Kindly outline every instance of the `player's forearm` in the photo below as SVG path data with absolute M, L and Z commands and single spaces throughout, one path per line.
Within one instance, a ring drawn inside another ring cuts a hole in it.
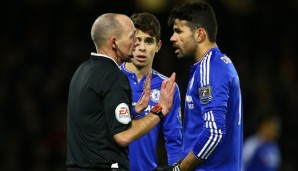
M 114 134 L 114 138 L 119 145 L 124 147 L 128 146 L 131 142 L 139 138 L 147 133 L 151 130 L 160 122 L 160 118 L 156 115 L 149 113 L 143 118 L 138 120 L 133 120 L 132 122 L 132 126 L 127 130 L 122 132 L 115 135 Z
M 169 166 L 170 165 L 174 164 L 172 163 L 177 163 L 177 161 L 182 159 L 182 127 L 180 128 L 179 129 L 180 125 L 175 125 L 169 124 L 165 125 L 164 123 L 163 128 L 164 128 L 163 132 L 165 141 L 165 143 L 168 159 Z M 167 117 L 169 117 L 168 115 Z M 165 119 L 167 119 L 166 117 Z M 173 120 L 172 122 L 174 122 Z M 168 128 L 165 128 L 166 127 Z
M 189 171 L 193 170 L 196 166 L 200 165 L 203 161 L 204 160 L 198 159 L 193 155 L 192 151 L 188 153 L 188 154 L 180 164 L 180 166 L 179 166 L 181 171 Z

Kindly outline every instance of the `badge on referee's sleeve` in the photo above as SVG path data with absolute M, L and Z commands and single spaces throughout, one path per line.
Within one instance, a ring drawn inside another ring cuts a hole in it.
M 131 121 L 130 112 L 128 105 L 125 103 L 121 103 L 116 107 L 115 112 L 115 114 L 116 118 L 119 122 L 123 124 L 127 124 Z
M 200 100 L 202 104 L 206 104 L 212 100 L 212 96 L 211 92 L 212 88 L 211 86 L 205 86 L 207 87 L 203 87 L 199 88 L 199 90 Z

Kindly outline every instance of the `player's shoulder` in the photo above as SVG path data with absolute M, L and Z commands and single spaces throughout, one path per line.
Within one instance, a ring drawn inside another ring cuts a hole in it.
M 211 60 L 212 60 L 214 65 L 220 65 L 224 66 L 228 64 L 232 64 L 232 60 L 224 53 L 223 53 L 219 50 L 215 50 L 217 51 L 213 51 L 213 53 L 209 56 L 211 56 Z
M 152 70 L 152 78 L 157 79 L 161 81 L 162 81 L 168 78 L 168 77 L 160 73 L 160 72 L 153 69 Z
M 163 81 L 168 78 L 168 77 L 160 73 L 159 71 L 152 69 L 152 81 L 153 79 L 152 84 L 157 83 L 157 84 L 161 84 L 162 82 Z M 175 84 L 177 88 L 179 88 L 176 82 Z
M 214 51 L 208 56 L 207 54 L 202 61 L 200 68 L 203 68 L 209 70 L 209 69 L 213 71 L 219 71 L 215 73 L 221 74 L 219 73 L 223 74 L 226 73 L 221 71 L 225 70 L 223 71 L 228 70 L 232 67 L 233 69 L 233 64 L 231 59 L 225 54 L 220 52 L 221 51 Z

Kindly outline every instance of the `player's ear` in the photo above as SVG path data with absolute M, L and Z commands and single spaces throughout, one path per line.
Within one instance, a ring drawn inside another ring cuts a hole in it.
M 155 53 L 157 53 L 160 49 L 162 45 L 162 41 L 160 39 L 157 43 L 156 50 L 155 48 Z
M 205 29 L 201 28 L 197 28 L 197 30 L 195 32 L 195 38 L 197 43 L 198 41 L 198 43 L 203 41 L 206 37 L 206 33 Z

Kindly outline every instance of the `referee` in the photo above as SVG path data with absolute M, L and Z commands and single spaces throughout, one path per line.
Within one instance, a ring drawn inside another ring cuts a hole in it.
M 136 30 L 131 20 L 126 15 L 110 13 L 106 13 L 98 17 L 93 24 L 91 31 L 91 36 L 97 51 L 96 53 L 91 53 L 91 57 L 79 66 L 74 74 L 70 83 L 69 90 L 67 121 L 67 157 L 66 166 L 68 171 L 99 171 L 112 170 L 129 171 L 129 165 L 127 146 L 133 141 L 147 133 L 158 124 L 161 119 L 165 116 L 172 107 L 173 97 L 175 86 L 175 73 L 169 78 L 164 81 L 161 89 L 159 103 L 151 109 L 150 113 L 145 117 L 139 120 L 131 120 L 130 114 L 130 110 L 132 102 L 132 95 L 130 85 L 125 74 L 120 71 L 119 66 L 121 63 L 130 61 L 134 50 L 139 43 L 135 36 Z M 135 107 L 136 113 L 140 113 L 148 106 L 150 95 L 150 78 L 143 95 Z

